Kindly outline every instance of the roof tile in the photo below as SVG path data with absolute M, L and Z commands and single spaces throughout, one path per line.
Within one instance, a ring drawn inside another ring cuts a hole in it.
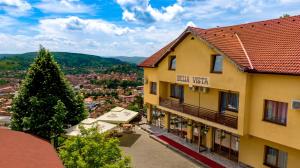
M 256 22 L 231 26 L 206 29 L 192 27 L 188 27 L 183 34 L 187 33 L 191 33 L 200 38 L 206 41 L 211 45 L 227 56 L 244 70 L 251 72 L 276 73 L 293 74 L 300 75 L 300 15 L 290 17 Z M 166 55 L 171 48 L 176 46 L 176 43 L 182 35 L 173 41 L 144 61 L 138 66 L 145 67 L 155 67 L 160 60 Z M 247 58 L 240 43 L 239 42 L 235 34 L 237 34 L 241 41 L 249 57 L 249 60 Z M 253 64 L 253 69 L 251 69 L 249 61 Z

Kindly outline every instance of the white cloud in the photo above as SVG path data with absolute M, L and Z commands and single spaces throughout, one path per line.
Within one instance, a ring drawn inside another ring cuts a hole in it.
M 177 4 L 174 4 L 174 5 L 166 7 L 166 8 L 164 7 L 162 8 L 163 12 L 161 12 L 157 9 L 151 7 L 151 5 L 150 4 L 147 8 L 147 10 L 153 18 L 157 21 L 167 21 L 167 22 L 172 20 L 177 14 L 184 11 L 183 7 Z
M 134 31 L 126 27 L 121 27 L 117 26 L 114 24 L 104 21 L 100 19 L 82 19 L 78 17 L 74 16 L 70 16 L 72 17 L 61 18 L 51 19 L 45 19 L 40 21 L 40 23 L 39 27 L 40 31 L 44 33 L 57 34 L 68 33 L 78 31 L 88 34 L 93 34 L 101 32 L 104 33 L 112 35 L 119 35 L 117 36 L 123 35 L 129 32 Z
M 8 14 L 14 16 L 21 16 L 27 14 L 27 10 L 28 12 L 32 7 L 30 3 L 29 3 L 25 0 L 0 0 L 0 11 L 1 9 L 3 10 Z
M 188 26 L 198 26 L 204 28 L 229 25 L 266 19 L 277 18 L 283 14 L 287 13 L 292 15 L 300 13 L 300 11 L 297 7 L 300 0 L 230 0 L 178 0 L 174 3 L 164 7 L 154 7 L 153 1 L 145 0 L 114 0 L 122 7 L 123 13 L 122 21 L 111 22 L 101 19 L 96 19 L 89 18 L 88 14 L 84 13 L 84 18 L 80 17 L 75 14 L 67 14 L 74 16 L 58 15 L 63 10 L 70 11 L 62 13 L 79 13 L 85 11 L 78 8 L 68 8 L 67 4 L 85 5 L 78 0 L 63 0 L 68 3 L 61 5 L 61 1 L 55 0 L 51 1 L 49 0 L 43 1 L 52 4 L 53 10 L 42 10 L 45 12 L 52 12 L 56 9 L 56 14 L 51 16 L 53 18 L 44 18 L 40 19 L 37 25 L 24 26 L 19 24 L 17 20 L 10 16 L 0 16 L 0 51 L 3 53 L 9 53 L 33 51 L 37 50 L 40 44 L 41 44 L 53 51 L 61 51 L 78 52 L 98 55 L 111 56 L 117 55 L 142 56 L 149 56 L 175 38 Z M 4 32 L 10 32 L 10 34 L 4 34 Z M 53 5 L 54 1 L 58 5 Z
M 41 10 L 46 13 L 87 13 L 92 11 L 91 7 L 86 5 L 82 3 L 78 0 L 42 0 L 42 2 L 38 3 L 35 7 Z
M 189 21 L 186 25 L 186 27 L 190 26 L 193 27 L 197 27 L 196 24 L 191 21 Z
M 0 14 L 0 28 L 2 28 L 16 25 L 18 22 L 17 20 L 11 17 L 7 16 L 1 16 Z
M 136 21 L 135 14 L 131 12 L 127 11 L 129 10 L 124 10 L 122 16 L 123 14 L 122 18 L 123 20 L 128 21 Z
M 300 0 L 280 0 L 281 3 L 295 3 L 300 2 Z
M 150 23 L 156 21 L 163 21 L 168 22 L 175 18 L 178 14 L 184 11 L 183 7 L 178 3 L 176 3 L 170 6 L 164 7 L 160 8 L 162 9 L 153 8 L 150 3 L 150 0 L 116 0 L 116 2 L 120 5 L 123 10 L 123 20 L 128 21 L 136 21 Z

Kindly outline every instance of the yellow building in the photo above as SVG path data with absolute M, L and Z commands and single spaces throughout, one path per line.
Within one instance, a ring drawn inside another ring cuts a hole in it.
M 300 63 L 300 16 L 291 17 L 264 21 L 232 26 L 207 29 L 188 27 L 179 37 L 147 59 L 138 66 L 144 67 L 144 101 L 147 106 L 147 122 L 160 126 L 192 143 L 198 144 L 199 149 L 205 148 L 210 151 L 218 154 L 240 163 L 254 167 L 268 167 L 289 168 L 300 167 Z

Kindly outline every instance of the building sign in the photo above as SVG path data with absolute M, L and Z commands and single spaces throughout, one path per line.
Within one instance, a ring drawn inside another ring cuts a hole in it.
M 176 82 L 188 84 L 190 80 L 189 81 L 189 76 L 185 75 L 177 75 L 176 78 Z
M 187 84 L 190 86 L 198 86 L 209 87 L 209 78 L 207 77 L 194 76 L 184 75 L 176 75 L 176 83 Z

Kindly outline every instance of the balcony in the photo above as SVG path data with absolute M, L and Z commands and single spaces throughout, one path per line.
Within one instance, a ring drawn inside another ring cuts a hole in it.
M 220 124 L 236 129 L 237 129 L 238 119 L 238 118 L 239 117 L 226 114 L 221 114 L 220 112 L 201 107 L 196 106 L 183 103 L 180 103 L 177 101 L 172 100 L 164 98 L 160 98 L 159 105 L 173 110 L 179 111 L 185 114 L 191 115 L 197 117 Z

